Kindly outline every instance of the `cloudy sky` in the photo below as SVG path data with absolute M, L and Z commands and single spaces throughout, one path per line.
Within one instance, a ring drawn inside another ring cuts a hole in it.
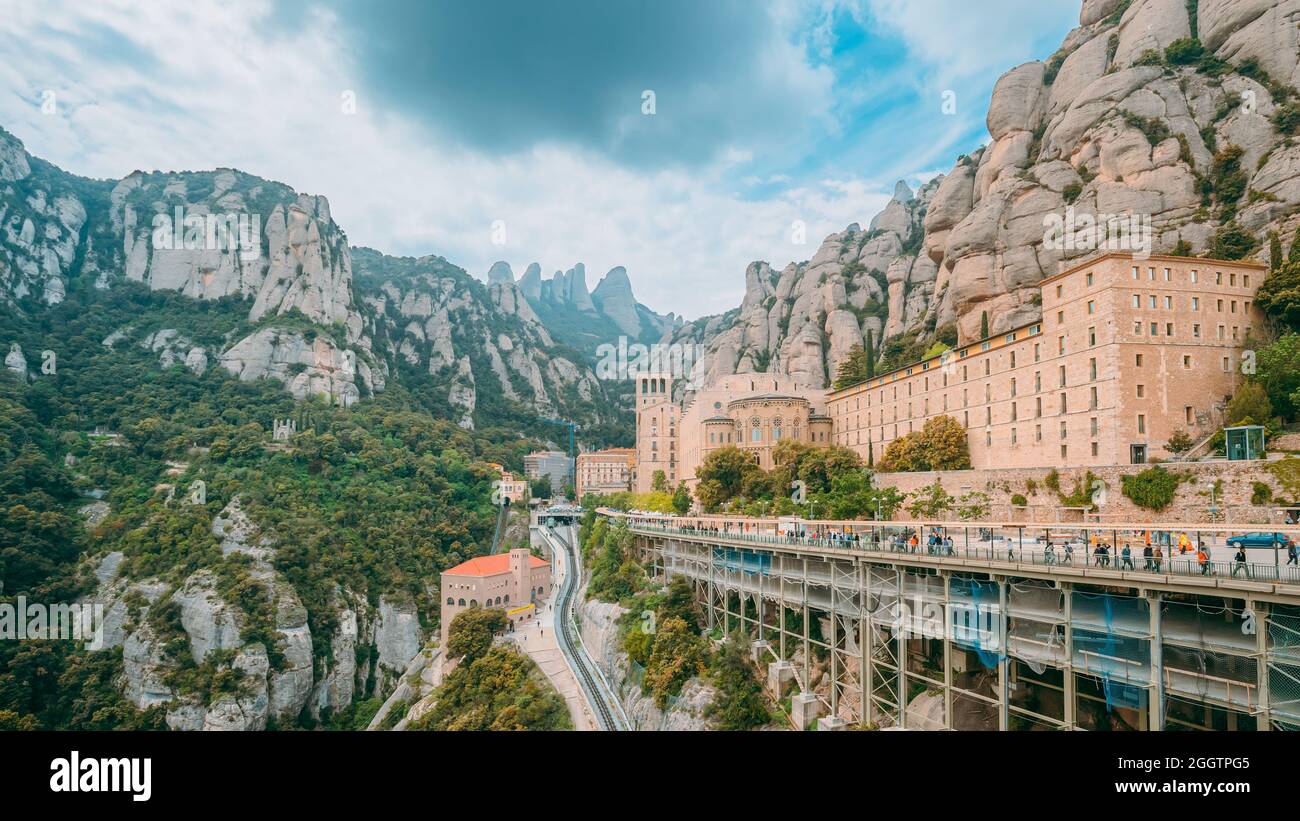
M 198 170 L 231 166 L 329 197 L 334 217 L 353 242 L 393 254 L 440 254 L 479 277 L 499 258 L 520 272 L 535 259 L 547 273 L 584 261 L 590 288 L 610 266 L 626 265 L 638 298 L 656 310 L 697 316 L 737 306 L 747 263 L 763 258 L 777 267 L 810 257 L 821 237 L 855 221 L 866 225 L 902 178 L 914 187 L 987 139 L 984 117 L 992 84 L 1006 68 L 1051 54 L 1077 19 L 1079 0 L 435 0 L 431 2 L 196 0 L 184 3 L 0 0 L 0 124 L 23 140 L 29 152 L 85 176 L 119 178 L 135 170 Z M 794 222 L 807 224 L 807 245 L 791 242 Z M 948 90 L 957 104 L 955 114 L 942 110 Z

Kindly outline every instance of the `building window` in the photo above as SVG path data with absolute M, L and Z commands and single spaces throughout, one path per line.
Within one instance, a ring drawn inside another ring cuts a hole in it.
M 1099 456 L 1099 447 L 1098 443 L 1094 441 L 1095 442 L 1091 442 L 1091 452 L 1093 457 Z
M 1199 297 L 1191 297 L 1191 307 L 1193 311 L 1199 311 Z
M 1058 353 L 1063 355 L 1065 352 L 1065 336 L 1063 335 L 1058 338 Z
M 1096 344 L 1096 328 L 1091 326 L 1088 330 L 1088 341 L 1089 347 L 1094 347 Z
M 1142 323 L 1136 319 L 1133 323 L 1133 333 L 1136 335 L 1141 335 L 1142 331 Z
M 1200 338 L 1201 334 L 1201 325 L 1198 323 L 1193 323 L 1193 338 Z
M 1042 428 L 1041 424 L 1035 426 L 1035 442 L 1042 442 Z
M 1135 363 L 1136 367 L 1142 367 L 1143 363 L 1143 354 L 1139 353 L 1135 355 Z
M 1141 309 L 1141 299 L 1139 294 L 1132 294 L 1132 308 L 1137 309 Z
M 1037 362 L 1040 360 L 1040 343 L 1035 343 L 1033 348 L 1034 352 L 1034 361 Z
M 1190 271 L 1190 282 L 1194 284 L 1198 282 L 1198 271 L 1194 269 Z
M 1097 378 L 1097 362 L 1096 358 L 1090 358 L 1090 381 L 1095 381 Z
M 1087 303 L 1087 314 L 1095 314 L 1095 301 L 1089 300 Z
M 1145 434 L 1146 430 L 1145 419 L 1145 414 L 1138 414 L 1137 419 L 1137 430 L 1138 434 Z
M 1140 399 L 1145 397 L 1145 386 L 1142 384 L 1138 384 L 1136 387 L 1136 397 Z
M 1010 381 L 1010 395 L 1015 398 L 1017 391 L 1017 387 L 1016 380 L 1013 376 Z
M 1042 417 L 1042 398 L 1038 397 L 1036 400 L 1036 408 L 1035 417 Z
M 1059 368 L 1059 387 L 1066 387 L 1066 369 L 1064 365 L 1060 365 Z
M 1011 436 L 1010 440 L 1012 445 L 1017 445 L 1017 429 L 1013 428 L 1011 430 Z
M 1164 298 L 1164 309 L 1173 309 L 1172 301 L 1172 297 L 1167 294 Z
M 1065 320 L 1065 315 L 1063 310 L 1058 312 L 1057 316 L 1058 324 L 1064 324 Z
M 1095 437 L 1099 432 L 1099 422 L 1097 417 L 1092 417 L 1090 421 L 1090 427 L 1091 435 Z
M 1150 322 L 1150 335 L 1154 337 L 1159 336 L 1158 323 L 1156 322 Z
M 1157 309 L 1157 295 L 1149 295 L 1148 300 L 1148 307 L 1152 309 Z
M 1088 272 L 1085 278 L 1086 286 L 1093 286 L 1093 276 L 1094 276 L 1092 272 Z
M 1183 369 L 1191 369 L 1192 366 L 1191 361 L 1191 355 L 1185 355 L 1182 357 L 1183 365 Z
M 1095 386 L 1090 389 L 1090 405 L 1091 409 L 1097 409 L 1099 400 L 1098 397 L 1098 391 Z

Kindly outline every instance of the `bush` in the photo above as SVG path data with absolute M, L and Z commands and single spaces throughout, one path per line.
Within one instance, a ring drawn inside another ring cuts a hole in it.
M 1252 489 L 1251 504 L 1258 506 L 1265 505 L 1272 501 L 1273 496 L 1271 486 L 1264 482 L 1260 481 L 1255 481 L 1252 485 Z
M 1173 502 L 1179 485 L 1181 481 L 1181 477 L 1160 467 L 1152 467 L 1137 474 L 1122 476 L 1122 493 L 1139 507 L 1156 512 L 1164 510 Z
M 1022 494 L 1017 493 L 1011 496 L 1011 504 L 1015 506 L 1020 506 L 1022 507 L 1027 505 L 1027 498 Z
M 1169 64 L 1183 66 L 1196 64 L 1205 55 L 1205 49 L 1197 39 L 1191 38 L 1181 38 L 1172 42 L 1165 50 L 1165 59 Z

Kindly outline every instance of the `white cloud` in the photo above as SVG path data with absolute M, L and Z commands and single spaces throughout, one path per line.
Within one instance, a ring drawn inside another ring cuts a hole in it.
M 65 14 L 35 13 L 28 7 L 0 22 L 0 103 L 0 122 L 26 142 L 29 151 L 78 174 L 117 178 L 135 169 L 198 170 L 230 165 L 330 199 L 333 215 L 353 242 L 397 254 L 437 253 L 481 277 L 495 259 L 506 258 L 518 271 L 535 259 L 547 274 L 582 260 L 589 270 L 589 287 L 613 265 L 626 265 L 639 299 L 657 309 L 697 314 L 726 310 L 739 304 L 747 262 L 762 258 L 777 266 L 811 257 L 821 236 L 870 219 L 889 197 L 857 178 L 797 187 L 758 202 L 731 193 L 727 173 L 743 169 L 753 158 L 739 147 L 712 171 L 641 173 L 569 147 L 545 146 L 501 158 L 431 142 L 426 132 L 359 95 L 356 115 L 342 114 L 339 95 L 355 86 L 344 38 L 328 15 L 302 21 L 290 31 L 267 35 L 260 1 L 231 10 L 229 3 L 207 2 L 180 7 L 79 6 Z M 145 68 L 76 45 L 99 27 L 115 31 L 155 62 Z M 66 103 L 54 117 L 39 114 L 39 89 L 56 86 Z M 797 219 L 807 223 L 810 245 L 791 245 L 790 225 Z M 508 245 L 491 245 L 491 224 L 506 221 Z M 33 32 L 40 25 L 57 26 L 70 40 Z

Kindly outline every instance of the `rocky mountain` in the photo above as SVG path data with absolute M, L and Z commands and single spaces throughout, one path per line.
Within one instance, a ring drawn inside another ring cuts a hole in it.
M 214 348 L 196 345 L 172 328 L 138 335 L 130 326 L 117 330 L 104 344 L 130 340 L 156 352 L 163 367 L 179 361 L 197 373 L 215 364 L 246 380 L 268 377 L 282 382 L 296 398 L 323 395 L 342 406 L 384 389 L 393 371 L 416 373 L 419 389 L 435 392 L 462 427 L 527 415 L 567 416 L 594 428 L 611 425 L 619 417 L 615 397 L 598 381 L 585 358 L 554 339 L 508 271 L 494 267 L 487 286 L 440 257 L 396 258 L 349 246 L 324 197 L 299 194 L 286 186 L 229 169 L 206 172 L 135 172 L 120 181 L 88 181 L 29 155 L 17 139 L 0 129 L 0 302 L 17 311 L 32 312 L 64 300 L 68 287 L 109 288 L 122 278 L 206 301 L 232 297 L 247 301 L 247 326 Z M 541 286 L 538 304 L 584 313 L 603 336 L 611 322 L 591 302 L 581 265 Z M 630 287 L 606 301 L 619 316 L 627 316 Z M 631 317 L 657 317 L 632 301 Z
M 737 310 L 689 323 L 670 337 L 705 344 L 710 374 L 772 369 L 823 387 L 847 348 L 873 330 L 882 366 L 914 360 L 937 341 L 951 344 L 977 339 L 985 316 L 993 335 L 1040 317 L 1037 283 L 1071 260 L 1095 253 L 1087 242 L 1048 242 L 1049 220 L 1066 220 L 1068 207 L 1081 216 L 1131 215 L 1148 222 L 1152 252 L 1263 258 L 1270 231 L 1286 239 L 1294 231 L 1300 202 L 1300 148 L 1293 136 L 1300 127 L 1300 5 L 1293 0 L 1084 0 L 1079 24 L 1051 57 L 1012 68 L 996 82 L 986 120 L 991 140 L 912 196 L 903 185 L 865 233 L 855 225 L 826 239 L 811 260 L 775 272 L 759 261 L 746 270 L 746 296 Z
M 745 296 L 738 310 L 688 323 L 667 336 L 668 342 L 704 345 L 705 354 L 700 360 L 706 380 L 727 374 L 771 371 L 791 375 L 801 383 L 820 388 L 833 376 L 835 366 L 854 345 L 865 345 L 870 335 L 879 351 L 882 338 L 897 344 L 909 335 L 914 343 L 921 328 L 934 335 L 934 325 L 927 325 L 929 307 L 934 301 L 938 265 L 921 251 L 923 221 L 940 181 L 935 179 L 915 193 L 900 181 L 890 202 L 865 231 L 856 223 L 826 238 L 812 259 L 788 265 L 779 273 L 762 261 L 747 267 Z
M 636 300 L 625 267 L 618 266 L 610 270 L 590 293 L 587 288 L 585 266 L 580 262 L 567 271 L 556 271 L 551 279 L 542 279 L 540 263 L 531 263 L 516 283 L 508 262 L 497 262 L 488 271 L 489 284 L 513 283 L 540 320 L 560 341 L 591 356 L 602 343 L 617 344 L 619 336 L 626 336 L 633 342 L 653 343 L 682 323 L 675 313 L 660 315 Z

